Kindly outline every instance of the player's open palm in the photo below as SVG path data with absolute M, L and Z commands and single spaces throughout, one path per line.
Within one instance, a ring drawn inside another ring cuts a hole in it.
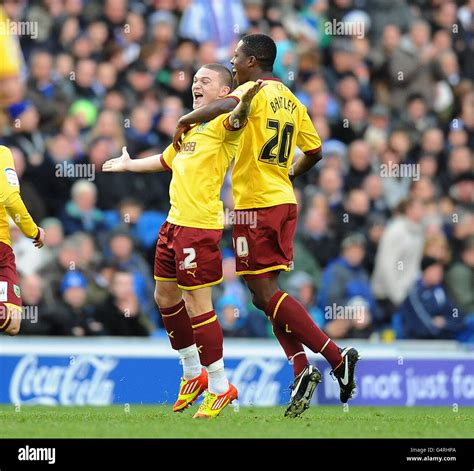
M 242 102 L 246 105 L 250 104 L 252 100 L 256 95 L 266 84 L 263 80 L 259 79 L 258 79 L 255 84 L 244 92 L 241 97 Z
M 124 172 L 128 171 L 131 159 L 125 146 L 122 149 L 122 153 L 120 157 L 108 160 L 103 164 L 102 169 L 103 172 Z

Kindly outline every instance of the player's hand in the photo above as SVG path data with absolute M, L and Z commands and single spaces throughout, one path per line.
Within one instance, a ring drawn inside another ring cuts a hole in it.
M 258 79 L 254 85 L 243 93 L 241 97 L 241 100 L 244 105 L 249 106 L 252 100 L 255 96 L 263 87 L 267 85 L 268 84 L 261 79 Z
M 190 130 L 191 126 L 187 124 L 184 124 L 178 121 L 173 139 L 173 146 L 177 153 L 178 152 L 179 152 L 181 148 L 182 142 L 183 137 L 186 132 Z
M 108 160 L 103 164 L 102 169 L 103 172 L 125 172 L 129 170 L 129 165 L 131 161 L 130 155 L 128 153 L 126 146 L 122 147 L 122 153 L 120 157 Z
M 34 246 L 38 248 L 42 248 L 44 246 L 45 236 L 45 232 L 43 228 L 39 227 L 38 228 L 39 231 L 38 238 L 34 240 L 33 241 Z

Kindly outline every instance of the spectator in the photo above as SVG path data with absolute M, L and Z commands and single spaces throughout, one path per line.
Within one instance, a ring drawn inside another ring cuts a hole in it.
M 96 187 L 92 182 L 85 180 L 79 180 L 71 187 L 71 200 L 67 203 L 61 218 L 66 236 L 78 231 L 97 233 L 105 229 L 104 216 L 101 210 L 96 207 L 97 193 Z
M 323 274 L 319 295 L 318 304 L 324 315 L 326 321 L 325 330 L 331 338 L 358 337 L 368 337 L 370 330 L 371 319 L 378 316 L 375 300 L 372 294 L 368 275 L 362 265 L 365 254 L 365 239 L 363 235 L 355 233 L 345 237 L 342 243 L 342 255 L 327 266 Z M 344 312 L 343 316 L 338 315 L 340 311 Z
M 443 264 L 431 257 L 424 257 L 421 262 L 421 276 L 410 289 L 406 298 L 399 309 L 403 323 L 404 334 L 405 338 L 422 339 L 453 339 L 463 331 L 463 316 L 451 301 L 442 285 L 444 270 Z
M 189 38 L 199 42 L 211 41 L 216 47 L 217 57 L 219 61 L 227 60 L 232 53 L 230 48 L 235 44 L 239 34 L 243 34 L 248 29 L 248 21 L 244 13 L 241 0 L 228 0 L 225 2 L 206 2 L 202 0 L 194 0 L 184 12 L 183 16 L 180 23 L 179 32 L 182 37 Z
M 465 313 L 474 319 L 474 236 L 471 236 L 465 240 L 464 247 L 461 254 L 461 260 L 454 262 L 447 272 L 446 277 L 446 283 L 448 290 L 456 305 Z
M 110 288 L 111 290 L 110 294 L 103 304 L 97 308 L 97 318 L 102 324 L 104 329 L 103 334 L 117 336 L 149 336 L 150 328 L 146 320 L 146 317 L 141 309 L 141 305 L 135 291 L 134 287 L 133 274 L 122 270 L 117 270 L 112 277 Z
M 246 308 L 242 306 L 241 302 L 237 296 L 231 294 L 227 294 L 219 298 L 216 305 L 216 310 L 219 321 L 223 331 L 224 336 L 229 337 L 246 337 L 250 336 L 247 327 L 247 313 Z
M 109 261 L 116 265 L 120 270 L 130 272 L 132 276 L 134 288 L 134 292 L 140 302 L 141 310 L 154 321 L 156 321 L 157 315 L 154 299 L 154 284 L 152 274 L 150 268 L 139 253 L 134 251 L 134 244 L 133 240 L 128 232 L 120 229 L 113 232 L 109 239 L 107 250 L 110 252 Z
M 60 317 L 59 324 L 59 335 L 71 335 L 79 337 L 103 334 L 103 325 L 97 321 L 94 307 L 86 303 L 87 293 L 87 283 L 86 279 L 80 272 L 70 271 L 63 278 L 60 289 L 62 298 L 58 308 Z
M 44 296 L 44 286 L 42 278 L 36 274 L 31 274 L 21 278 L 20 284 L 23 304 L 23 317 L 21 331 L 22 335 L 61 335 L 63 332 L 61 313 L 56 309 L 46 303 Z
M 399 208 L 400 215 L 386 228 L 380 241 L 376 256 L 374 271 L 372 277 L 372 287 L 374 295 L 384 310 L 384 319 L 388 320 L 396 307 L 404 300 L 410 288 L 418 276 L 424 241 L 424 236 L 422 222 L 425 210 L 422 202 L 415 199 L 409 199 L 401 204 Z

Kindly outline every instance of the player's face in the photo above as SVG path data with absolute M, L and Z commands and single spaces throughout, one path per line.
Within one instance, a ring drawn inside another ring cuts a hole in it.
M 193 109 L 196 109 L 210 103 L 220 97 L 225 96 L 226 92 L 223 91 L 223 88 L 220 82 L 220 77 L 218 72 L 203 67 L 198 70 L 194 77 L 192 86 L 193 102 Z
M 231 60 L 232 68 L 232 72 L 238 85 L 241 85 L 249 80 L 248 75 L 249 61 L 249 57 L 243 52 L 242 47 L 242 41 L 240 41 L 237 46 L 234 52 L 234 55 Z

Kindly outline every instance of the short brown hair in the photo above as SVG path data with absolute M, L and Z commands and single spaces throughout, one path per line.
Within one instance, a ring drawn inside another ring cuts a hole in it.
M 201 67 L 204 68 L 218 72 L 222 86 L 229 86 L 231 89 L 233 84 L 233 79 L 232 74 L 229 69 L 221 64 L 217 63 L 209 63 L 211 64 L 206 64 Z

